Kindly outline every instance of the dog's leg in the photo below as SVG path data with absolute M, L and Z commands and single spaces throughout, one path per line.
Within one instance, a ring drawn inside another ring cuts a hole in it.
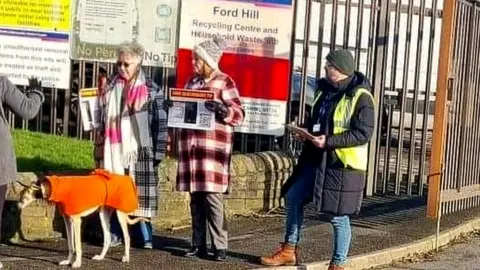
M 118 217 L 118 220 L 120 224 L 122 231 L 124 239 L 125 245 L 125 253 L 123 257 L 122 258 L 122 262 L 129 262 L 130 254 L 130 238 L 128 229 L 127 222 L 128 217 L 127 214 L 121 211 L 117 210 L 116 212 Z
M 68 265 L 69 265 L 73 262 L 74 248 L 74 242 L 73 244 L 74 239 L 73 232 L 74 234 L 73 224 L 72 220 L 68 217 L 63 217 L 66 228 L 67 239 L 68 251 L 68 255 L 67 259 L 59 262 L 59 265 L 63 266 Z
M 72 218 L 74 230 L 74 235 L 75 251 L 76 257 L 75 255 L 75 260 L 72 265 L 73 268 L 77 268 L 81 267 L 82 261 L 81 231 L 81 217 L 75 217 L 73 218 Z
M 102 207 L 99 212 L 99 215 L 103 232 L 103 239 L 104 237 L 103 247 L 100 255 L 96 255 L 91 259 L 94 260 L 103 260 L 105 257 L 111 242 L 110 231 L 110 220 L 112 212 L 112 210 L 105 207 Z

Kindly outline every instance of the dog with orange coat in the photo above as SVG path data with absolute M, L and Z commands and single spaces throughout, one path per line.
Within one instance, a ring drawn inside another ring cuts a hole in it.
M 112 174 L 104 170 L 98 169 L 87 175 L 47 176 L 28 186 L 23 184 L 24 188 L 20 193 L 20 198 L 18 204 L 19 208 L 23 209 L 36 200 L 43 199 L 56 204 L 64 218 L 66 227 L 68 248 L 68 258 L 58 263 L 60 265 L 70 265 L 74 268 L 80 267 L 82 262 L 81 231 L 81 218 L 90 215 L 98 210 L 102 228 L 104 240 L 101 254 L 93 256 L 92 260 L 103 260 L 111 243 L 110 232 L 110 219 L 114 211 L 117 215 L 125 241 L 125 251 L 121 262 L 129 262 L 130 256 L 130 238 L 127 225 L 132 225 L 144 219 L 144 218 L 129 219 L 129 214 L 134 212 L 138 206 L 137 193 L 135 185 L 130 176 Z

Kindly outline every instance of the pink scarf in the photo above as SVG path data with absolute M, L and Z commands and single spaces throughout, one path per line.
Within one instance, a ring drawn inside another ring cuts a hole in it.
M 149 90 L 145 78 L 144 73 L 140 72 L 134 83 L 130 86 L 126 84 L 126 80 L 120 76 L 116 76 L 112 81 L 112 84 L 104 91 L 102 99 L 106 101 L 105 143 L 104 154 L 104 163 L 105 169 L 111 172 L 119 174 L 123 174 L 125 168 L 130 168 L 131 172 L 137 160 L 138 150 L 142 148 L 151 146 L 151 141 L 148 132 L 148 109 L 146 105 L 149 97 Z

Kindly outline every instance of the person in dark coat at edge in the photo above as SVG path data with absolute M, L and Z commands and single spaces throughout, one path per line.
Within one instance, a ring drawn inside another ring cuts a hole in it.
M 261 257 L 261 264 L 268 266 L 293 265 L 298 263 L 298 246 L 303 220 L 303 206 L 313 200 L 316 211 L 328 214 L 330 222 L 333 226 L 333 254 L 328 270 L 338 270 L 345 269 L 346 261 L 351 241 L 351 233 L 350 216 L 358 213 L 361 205 L 367 167 L 368 144 L 373 134 L 375 122 L 375 109 L 370 85 L 367 79 L 362 73 L 354 71 L 354 62 L 352 54 L 348 51 L 338 50 L 327 54 L 325 69 L 326 77 L 320 80 L 314 103 L 312 107 L 311 117 L 307 121 L 305 128 L 316 137 L 310 140 L 299 138 L 305 141 L 302 152 L 291 176 L 282 188 L 282 194 L 285 198 L 287 215 L 286 222 L 285 239 L 278 251 L 268 257 Z
M 17 179 L 17 166 L 16 157 L 14 149 L 14 145 L 8 119 L 7 109 L 12 113 L 21 118 L 29 120 L 35 118 L 39 112 L 45 99 L 44 95 L 41 91 L 41 82 L 36 78 L 32 78 L 28 79 L 29 85 L 27 89 L 24 93 L 16 87 L 6 76 L 0 74 L 0 163 L 0 235 L 2 231 L 2 213 L 6 197 L 8 186 Z M 0 261 L 0 268 L 3 268 L 3 264 Z

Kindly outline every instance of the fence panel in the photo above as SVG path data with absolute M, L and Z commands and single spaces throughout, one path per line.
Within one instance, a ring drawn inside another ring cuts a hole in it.
M 429 196 L 428 215 L 432 217 L 459 211 L 475 206 L 480 206 L 480 170 L 479 166 L 480 156 L 480 136 L 478 132 L 480 125 L 480 98 L 477 93 L 480 86 L 480 34 L 478 30 L 480 26 L 480 1 L 474 0 L 457 0 L 452 3 L 455 11 L 454 28 L 448 29 L 453 36 L 452 42 L 445 45 L 451 48 L 449 55 L 450 59 L 449 75 L 445 74 L 444 81 L 448 81 L 449 85 L 442 90 L 446 92 L 442 100 L 447 111 L 437 110 L 435 125 L 444 126 L 444 134 L 438 134 L 439 138 L 435 140 L 434 146 L 444 151 L 437 151 L 434 157 L 436 171 L 430 172 L 436 176 L 431 179 Z
M 331 50 L 343 48 L 351 51 L 355 57 L 356 69 L 366 74 L 372 83 L 376 100 L 380 108 L 378 117 L 379 125 L 375 138 L 371 145 L 367 194 L 422 195 L 429 161 L 437 76 L 443 0 L 297 0 L 296 9 L 292 59 L 293 66 L 291 96 L 287 121 L 303 120 L 309 112 L 315 89 L 315 79 L 323 76 L 324 59 Z M 38 118 L 30 122 L 20 121 L 11 117 L 10 123 L 14 127 L 85 139 L 93 139 L 93 134 L 83 131 L 77 104 L 79 88 L 97 87 L 97 78 L 102 73 L 111 74 L 115 68 L 113 64 L 78 61 L 72 61 L 71 89 L 43 89 L 48 98 Z M 296 152 L 298 145 L 293 145 L 288 137 L 276 138 L 269 136 L 237 133 L 235 137 L 234 151 L 241 153 L 286 149 Z M 167 88 L 175 85 L 175 70 L 147 67 L 147 72 L 155 82 Z M 171 132 L 171 149 L 175 149 L 176 135 Z M 302 93 L 299 81 L 309 82 Z

